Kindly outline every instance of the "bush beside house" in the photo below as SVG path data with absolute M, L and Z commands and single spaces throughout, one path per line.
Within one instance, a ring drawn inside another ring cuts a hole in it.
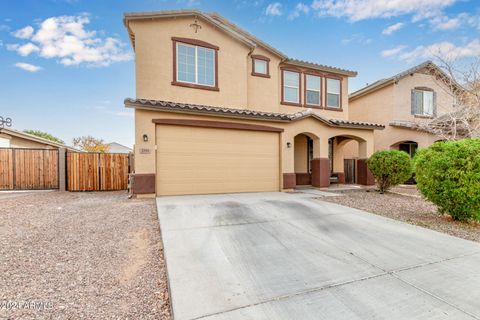
M 480 139 L 467 139 L 456 141 L 438 142 L 427 148 L 419 150 L 414 158 L 417 186 L 423 196 L 437 205 L 441 213 L 449 214 L 453 219 L 465 221 L 470 219 L 480 221 Z
M 401 184 L 411 177 L 412 171 L 412 163 L 409 155 L 403 151 L 393 150 L 387 150 L 383 151 L 377 151 L 369 158 L 367 162 L 369 170 L 371 171 L 376 180 L 376 183 L 381 193 L 383 193 L 392 187 Z

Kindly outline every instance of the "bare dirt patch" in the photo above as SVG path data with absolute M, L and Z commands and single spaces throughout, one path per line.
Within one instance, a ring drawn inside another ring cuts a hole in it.
M 332 202 L 384 216 L 434 230 L 465 239 L 480 242 L 480 223 L 467 223 L 455 221 L 446 215 L 439 214 L 435 205 L 428 201 L 422 198 L 416 188 L 409 187 L 399 187 L 392 189 L 393 193 L 380 194 L 375 191 L 365 192 L 367 191 L 345 193 L 341 196 L 335 197 L 324 197 L 320 199 L 323 201 Z
M 48 192 L 44 193 L 0 194 L 0 299 L 0 303 L 10 303 L 10 308 L 0 308 L 0 318 L 17 319 L 36 319 L 41 318 L 66 319 L 170 319 L 170 310 L 167 287 L 167 280 L 155 203 L 153 199 L 127 199 L 127 192 L 74 193 Z M 32 306 L 44 304 L 44 311 Z

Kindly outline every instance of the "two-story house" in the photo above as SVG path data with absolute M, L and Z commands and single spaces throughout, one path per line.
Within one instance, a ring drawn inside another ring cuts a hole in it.
M 385 129 L 381 131 L 375 131 L 375 151 L 392 149 L 404 151 L 413 156 L 418 148 L 426 147 L 441 139 L 440 137 L 421 129 L 425 127 L 422 123 L 434 120 L 441 116 L 455 111 L 456 96 L 453 92 L 461 88 L 452 84 L 451 79 L 440 68 L 430 61 L 428 61 L 388 78 L 377 81 L 349 95 L 349 119 L 357 121 L 370 121 L 384 125 Z M 345 147 L 344 153 L 346 165 L 359 156 L 355 142 L 349 142 Z
M 357 182 L 370 185 L 374 181 L 364 162 L 374 151 L 374 131 L 384 127 L 370 122 L 349 120 L 348 78 L 356 76 L 356 72 L 309 62 L 292 59 L 215 13 L 210 14 L 194 10 L 177 10 L 143 13 L 128 13 L 124 15 L 124 23 L 128 31 L 135 54 L 136 76 L 136 99 L 125 99 L 125 105 L 135 109 L 135 163 L 133 181 L 133 192 L 139 194 L 174 195 L 288 190 L 298 185 L 329 186 L 332 172 L 338 177 L 343 177 L 343 144 L 353 140 L 357 141 Z

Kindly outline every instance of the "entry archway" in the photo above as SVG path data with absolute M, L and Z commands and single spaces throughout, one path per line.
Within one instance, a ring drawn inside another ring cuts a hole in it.
M 329 140 L 329 158 L 331 179 L 341 184 L 345 183 L 354 184 L 354 183 L 367 184 L 371 183 L 372 177 L 368 177 L 369 172 L 366 167 L 366 160 L 368 152 L 366 140 L 357 136 L 349 134 L 332 136 Z M 345 148 L 348 144 L 348 148 L 356 148 L 355 152 L 359 157 L 356 159 L 345 159 Z

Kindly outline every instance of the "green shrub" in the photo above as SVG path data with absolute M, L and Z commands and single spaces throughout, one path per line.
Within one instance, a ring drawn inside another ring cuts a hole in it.
M 403 183 L 412 176 L 412 162 L 409 155 L 403 151 L 391 150 L 387 150 L 385 151 L 380 151 L 376 152 L 369 158 L 367 162 L 369 170 L 371 171 L 376 180 L 376 183 L 381 193 L 383 193 L 393 186 Z
M 438 206 L 440 212 L 448 214 L 454 219 L 463 221 L 472 219 L 480 221 L 480 139 L 466 139 L 458 141 L 438 142 L 428 148 L 417 151 L 414 161 L 416 176 L 417 186 L 423 196 Z

